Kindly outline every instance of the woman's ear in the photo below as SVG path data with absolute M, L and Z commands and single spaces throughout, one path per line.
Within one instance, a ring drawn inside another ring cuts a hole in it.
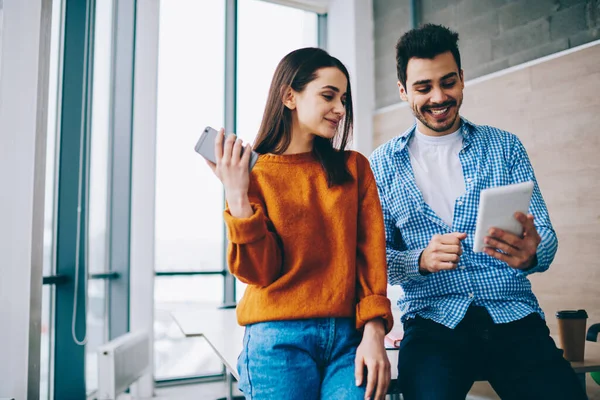
M 293 110 L 296 108 L 296 102 L 295 93 L 293 89 L 288 86 L 282 89 L 283 94 L 282 99 L 283 97 L 283 103 L 288 109 Z

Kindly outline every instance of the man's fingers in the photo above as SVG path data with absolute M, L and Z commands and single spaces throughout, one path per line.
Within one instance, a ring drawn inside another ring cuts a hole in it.
M 517 248 L 516 248 L 506 243 L 500 241 L 496 239 L 490 237 L 486 237 L 485 239 L 484 237 L 484 243 L 488 246 L 495 249 L 501 250 L 509 255 L 516 255 L 514 254 L 521 249 Z
M 438 261 L 440 262 L 436 262 L 433 266 L 433 271 L 437 272 L 445 270 L 452 270 L 457 268 L 457 264 L 452 262 L 446 262 Z
M 488 238 L 496 239 L 500 241 L 508 244 L 513 247 L 520 249 L 522 246 L 522 242 L 521 244 L 522 239 L 518 236 L 508 232 L 502 230 L 497 228 L 491 228 L 488 233 L 489 234 Z
M 521 224 L 524 224 L 526 222 L 527 218 L 527 217 L 524 213 L 520 212 L 516 212 L 514 215 L 514 218 L 518 220 Z
M 357 354 L 355 358 L 355 382 L 356 386 L 361 386 L 363 382 L 364 372 L 364 361 L 363 357 Z
M 484 250 L 485 253 L 493 257 L 510 265 L 511 257 L 505 254 L 499 252 L 489 247 L 485 247 Z
M 457 254 L 447 253 L 438 253 L 437 258 L 438 261 L 451 263 L 456 264 L 459 262 L 460 258 Z
M 534 216 L 530 214 L 528 215 L 527 215 L 524 223 L 522 223 L 524 230 L 525 235 L 532 236 L 538 235 L 538 233 L 534 223 Z
M 467 235 L 466 233 L 462 232 L 453 232 L 449 234 L 452 236 L 453 236 L 462 241 L 462 240 L 466 239 Z
M 448 234 L 442 235 L 440 239 L 440 243 L 444 245 L 456 245 L 460 246 L 460 242 L 466 238 L 466 233 L 461 233 L 455 232 Z
M 459 245 L 447 245 L 441 244 L 443 245 L 439 245 L 439 246 L 436 250 L 441 253 L 445 253 L 461 255 L 462 253 L 462 247 Z
M 537 233 L 537 231 L 534 224 L 534 216 L 530 214 L 526 215 L 520 212 L 518 212 L 514 214 L 515 219 L 521 224 L 523 228 L 523 232 L 526 236 L 528 234 L 530 235 L 536 233 Z
M 370 399 L 372 398 L 377 384 L 378 373 L 377 369 L 376 364 L 371 364 L 371 366 L 368 366 L 367 380 L 367 384 L 365 394 L 365 398 Z

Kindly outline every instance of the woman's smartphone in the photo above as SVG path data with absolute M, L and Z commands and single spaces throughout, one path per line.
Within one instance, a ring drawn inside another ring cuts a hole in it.
M 208 125 L 203 131 L 195 147 L 195 151 L 211 162 L 216 163 L 216 160 L 214 152 L 216 139 L 219 132 L 213 128 Z M 258 159 L 258 153 L 252 151 L 252 154 L 250 155 L 249 168 L 249 172 L 253 168 Z M 242 148 L 242 153 L 243 155 L 244 148 Z

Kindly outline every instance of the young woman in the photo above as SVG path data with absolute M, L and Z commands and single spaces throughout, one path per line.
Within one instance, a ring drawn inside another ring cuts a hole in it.
M 215 144 L 217 164 L 208 163 L 224 186 L 228 207 L 224 214 L 229 239 L 228 262 L 231 273 L 248 285 L 237 310 L 238 322 L 246 327 L 243 351 L 238 360 L 239 384 L 247 399 L 384 399 L 390 379 L 390 366 L 384 348 L 384 336 L 392 327 L 393 321 L 389 301 L 386 295 L 387 281 L 384 225 L 376 184 L 367 159 L 358 153 L 344 150 L 350 138 L 352 129 L 352 102 L 348 71 L 340 61 L 321 49 L 305 48 L 294 51 L 283 58 L 276 69 L 255 147 L 260 156 L 251 174 L 248 169 L 251 148 L 233 135 L 225 137 L 222 129 Z

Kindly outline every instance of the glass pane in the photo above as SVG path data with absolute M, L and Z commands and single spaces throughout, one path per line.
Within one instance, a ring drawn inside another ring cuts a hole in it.
M 237 98 L 237 134 L 246 141 L 253 142 L 260 126 L 272 77 L 278 63 L 287 54 L 296 49 L 304 47 L 318 47 L 317 14 L 258 0 L 240 0 L 238 18 L 238 57 L 237 80 L 238 89 Z M 236 302 L 242 298 L 246 285 L 236 280 Z M 261 52 L 260 58 L 256 54 L 256 43 L 269 43 L 269 52 Z M 286 35 L 273 35 L 273 32 L 286 32 Z M 257 24 L 257 19 L 269 22 Z
M 237 134 L 246 141 L 253 141 L 260 126 L 272 77 L 278 63 L 287 54 L 296 49 L 304 47 L 318 47 L 317 14 L 258 0 L 240 0 L 238 16 L 238 56 L 237 79 L 238 90 L 237 99 Z M 257 43 L 268 44 L 268 51 L 263 51 L 257 57 Z M 285 34 L 274 34 L 274 32 L 285 32 Z M 267 23 L 257 23 L 258 19 Z
M 1 56 L 2 52 L 2 42 L 3 22 L 3 0 L 0 0 L 0 68 L 2 64 Z M 0 70 L 1 72 L 1 67 Z
M 55 218 L 55 206 L 57 159 L 57 153 L 56 144 L 60 130 L 57 125 L 59 112 L 59 88 L 62 53 L 62 33 L 63 29 L 62 10 L 62 0 L 53 0 L 52 5 L 52 10 L 50 47 L 47 138 L 44 219 L 43 276 L 52 275 L 55 271 L 54 258 Z M 50 285 L 43 285 L 42 292 L 40 362 L 40 399 L 47 400 L 52 399 L 53 350 L 54 334 L 53 323 L 53 301 L 54 287 Z M 0 10 L 1 6 L 2 0 L 0 0 Z
M 156 271 L 219 270 L 223 269 L 223 222 L 222 218 L 223 202 L 222 186 L 199 155 L 195 153 L 194 146 L 205 126 L 210 125 L 218 129 L 223 125 L 224 83 L 224 1 L 163 0 L 160 8 L 157 127 L 156 224 Z
M 222 365 L 212 348 L 201 338 L 186 338 L 171 317 L 171 312 L 189 309 L 197 310 L 205 308 L 215 308 L 219 306 L 223 296 L 223 276 L 163 276 L 155 278 L 155 321 L 154 325 L 155 343 L 155 376 L 156 380 L 194 376 L 217 374 L 221 373 Z
M 94 43 L 93 88 L 91 126 L 89 195 L 87 241 L 88 239 L 88 273 L 104 272 L 108 271 L 107 258 L 107 226 L 109 205 L 108 186 L 110 127 L 110 96 L 112 84 L 111 70 L 112 66 L 113 2 L 109 1 L 96 1 Z M 87 280 L 87 338 L 85 362 L 86 390 L 88 394 L 98 389 L 97 374 L 97 348 L 108 340 L 107 327 L 107 285 L 105 281 Z
M 44 236 L 43 276 L 51 275 L 54 271 L 54 227 L 57 163 L 58 157 L 56 145 L 60 129 L 58 129 L 59 117 L 60 94 L 58 90 L 61 79 L 62 39 L 63 24 L 62 15 L 62 0 L 54 0 L 52 7 L 51 33 L 49 75 L 49 85 L 46 162 L 45 189 Z
M 112 54 L 112 31 L 113 27 L 112 14 L 112 1 L 96 1 L 94 48 L 92 118 L 90 156 L 88 247 L 89 273 L 105 272 L 107 268 L 106 264 L 108 200 L 108 171 L 110 127 L 110 101 Z
M 238 303 L 241 299 L 242 298 L 246 288 L 247 284 L 244 283 L 236 279 L 236 303 Z
M 88 296 L 86 325 L 87 333 L 86 353 L 85 360 L 86 390 L 88 394 L 98 389 L 97 348 L 107 341 L 107 318 L 106 320 L 107 305 L 106 292 L 107 282 L 103 280 L 88 280 L 88 286 L 87 290 Z
M 42 289 L 42 303 L 41 326 L 41 346 L 40 351 L 41 355 L 40 372 L 40 399 L 46 400 L 50 399 L 52 376 L 52 353 L 54 332 L 52 322 L 52 297 L 54 289 L 53 285 L 44 285 Z

